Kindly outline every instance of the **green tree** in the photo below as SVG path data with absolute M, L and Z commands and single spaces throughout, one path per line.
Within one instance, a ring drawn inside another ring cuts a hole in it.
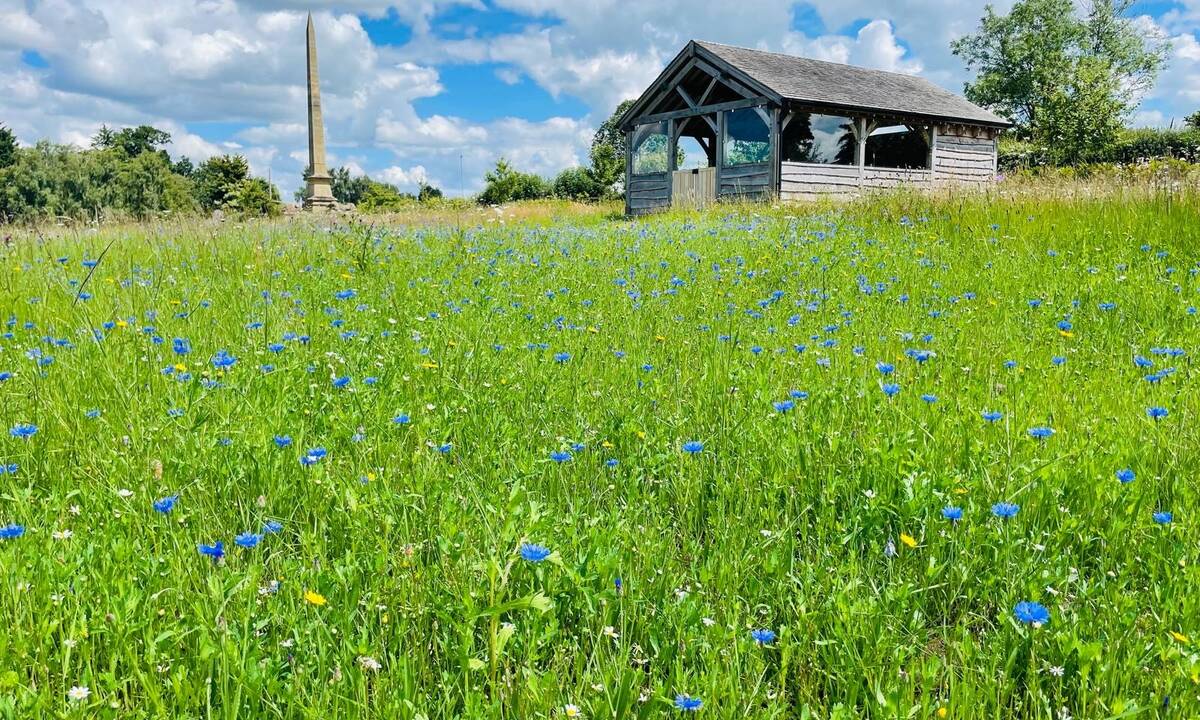
M 230 189 L 226 207 L 235 212 L 241 218 L 266 216 L 274 217 L 279 215 L 281 211 L 279 195 L 274 186 L 260 178 L 244 178 L 233 185 Z
M 442 190 L 428 183 L 421 182 L 419 186 L 419 190 L 416 198 L 423 203 L 439 200 L 443 198 L 443 194 Z
M 388 212 L 398 210 L 415 202 L 415 198 L 409 194 L 401 193 L 394 185 L 372 181 L 357 206 L 358 210 L 369 213 L 374 212 Z
M 562 170 L 555 178 L 553 184 L 553 195 L 559 198 L 578 201 L 594 199 L 602 195 L 602 190 L 596 181 L 590 169 L 579 167 L 573 167 Z
M 172 165 L 172 172 L 177 175 L 188 178 L 192 177 L 195 171 L 195 166 L 189 157 L 185 156 L 180 156 Z
M 204 210 L 209 211 L 225 207 L 233 197 L 234 188 L 242 181 L 249 178 L 249 165 L 242 155 L 221 155 L 212 157 L 200 164 L 194 174 L 196 198 L 199 204 Z
M 16 162 L 17 151 L 18 147 L 15 134 L 12 130 L 0 124 L 0 169 L 8 167 L 12 165 Z
M 544 198 L 551 194 L 552 188 L 545 180 L 534 174 L 520 172 L 511 166 L 505 158 L 501 157 L 493 170 L 485 175 L 485 188 L 478 198 L 481 204 L 499 204 L 514 201 Z
M 1018 0 L 1008 15 L 1000 15 L 989 5 L 976 33 L 952 42 L 952 49 L 977 75 L 965 88 L 968 99 L 993 109 L 1013 121 L 1017 137 L 1034 142 L 1062 163 L 1078 162 L 1103 153 L 1113 144 L 1125 119 L 1155 80 L 1170 47 L 1162 38 L 1146 35 L 1128 14 L 1135 0 L 1094 0 L 1086 15 L 1080 16 L 1073 0 Z
M 358 176 L 351 176 L 349 169 L 345 167 L 337 167 L 330 172 L 331 178 L 331 191 L 334 197 L 340 202 L 358 204 L 370 187 L 373 181 L 366 175 Z M 305 178 L 308 172 L 306 167 Z
M 170 163 L 156 152 L 144 152 L 120 164 L 116 177 L 117 194 L 120 207 L 140 220 L 165 209 L 165 190 L 167 179 L 171 174 Z
M 1184 122 L 1186 126 L 1197 129 L 1200 129 L 1200 109 L 1185 118 Z

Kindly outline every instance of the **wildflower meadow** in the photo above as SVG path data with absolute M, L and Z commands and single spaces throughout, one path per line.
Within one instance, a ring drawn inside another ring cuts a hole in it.
M 0 347 L 0 614 L 0 717 L 9 718 L 1161 718 L 1200 717 L 1199 431 L 1200 214 L 1194 194 L 1148 195 L 1120 200 L 893 197 L 843 206 L 735 206 L 628 221 L 598 214 L 542 220 L 365 225 L 311 217 L 241 225 L 206 223 L 12 233 L 0 261 L 4 327 Z

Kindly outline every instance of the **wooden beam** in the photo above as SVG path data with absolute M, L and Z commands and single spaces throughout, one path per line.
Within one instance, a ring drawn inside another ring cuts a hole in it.
M 690 109 L 694 109 L 700 106 L 699 102 L 694 101 L 681 85 L 676 85 L 675 88 L 678 93 L 686 103 Z M 706 114 L 703 118 L 710 126 L 715 133 L 716 130 L 716 125 L 714 120 Z
M 720 70 L 702 59 L 697 58 L 693 61 L 694 66 L 702 70 L 711 76 L 717 78 L 731 89 L 746 97 L 753 97 L 764 93 L 750 89 L 749 85 L 755 83 L 744 84 L 734 77 L 728 72 Z
M 718 129 L 715 140 L 714 152 L 715 164 L 716 201 L 720 199 L 721 182 L 724 163 L 725 121 L 725 112 L 720 110 L 717 114 L 717 121 Z
M 706 102 L 711 92 L 717 84 L 718 78 L 712 77 L 707 87 L 700 97 L 697 104 L 702 105 Z
M 758 96 L 756 97 L 722 103 L 648 115 L 638 118 L 638 124 L 646 124 L 666 120 L 697 116 L 729 110 L 772 104 L 768 97 Z
M 769 137 L 769 151 L 770 185 L 771 191 L 776 198 L 780 196 L 781 188 L 781 138 L 782 134 L 781 123 L 781 109 L 777 106 L 770 108 Z
M 854 119 L 854 134 L 856 141 L 855 163 L 858 170 L 858 183 L 861 188 L 864 174 L 866 147 L 866 143 L 869 132 L 867 129 L 867 122 L 866 118 L 861 117 Z
M 748 95 L 762 95 L 770 98 L 777 104 L 782 103 L 783 98 L 773 90 L 707 50 L 697 45 L 693 49 L 698 62 L 706 62 L 727 68 L 723 74 L 736 81 L 743 86 L 743 90 Z M 757 92 L 748 88 L 759 87 Z
M 785 131 L 788 125 L 797 115 L 796 111 L 789 110 L 786 115 L 783 119 L 781 123 L 780 132 Z
M 633 174 L 632 170 L 633 148 L 633 130 L 629 130 L 625 131 L 626 141 L 625 175 L 624 184 L 625 208 L 626 217 L 631 214 L 630 197 L 630 192 L 629 190 Z
M 675 132 L 676 120 L 672 119 L 667 121 L 667 134 L 668 138 L 667 151 L 668 155 L 667 160 L 667 187 L 668 207 L 671 203 L 670 201 L 673 191 L 673 176 L 676 169 L 677 151 L 676 133 Z

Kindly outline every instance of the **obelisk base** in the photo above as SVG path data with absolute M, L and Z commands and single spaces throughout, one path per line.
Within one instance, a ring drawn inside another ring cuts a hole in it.
M 334 210 L 338 204 L 331 190 L 331 177 L 327 175 L 315 175 L 307 177 L 307 190 L 303 205 L 306 210 Z

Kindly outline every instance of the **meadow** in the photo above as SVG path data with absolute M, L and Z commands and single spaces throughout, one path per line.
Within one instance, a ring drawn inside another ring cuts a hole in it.
M 203 222 L 11 233 L 0 262 L 4 325 L 0 347 L 0 618 L 0 718 L 1079 718 L 1200 716 L 1200 440 L 1196 358 L 1200 329 L 1200 195 L 1187 190 L 1111 198 L 889 196 L 843 206 L 725 207 L 626 222 L 606 212 L 513 218 L 500 213 L 373 226 L 309 217 L 241 225 Z

